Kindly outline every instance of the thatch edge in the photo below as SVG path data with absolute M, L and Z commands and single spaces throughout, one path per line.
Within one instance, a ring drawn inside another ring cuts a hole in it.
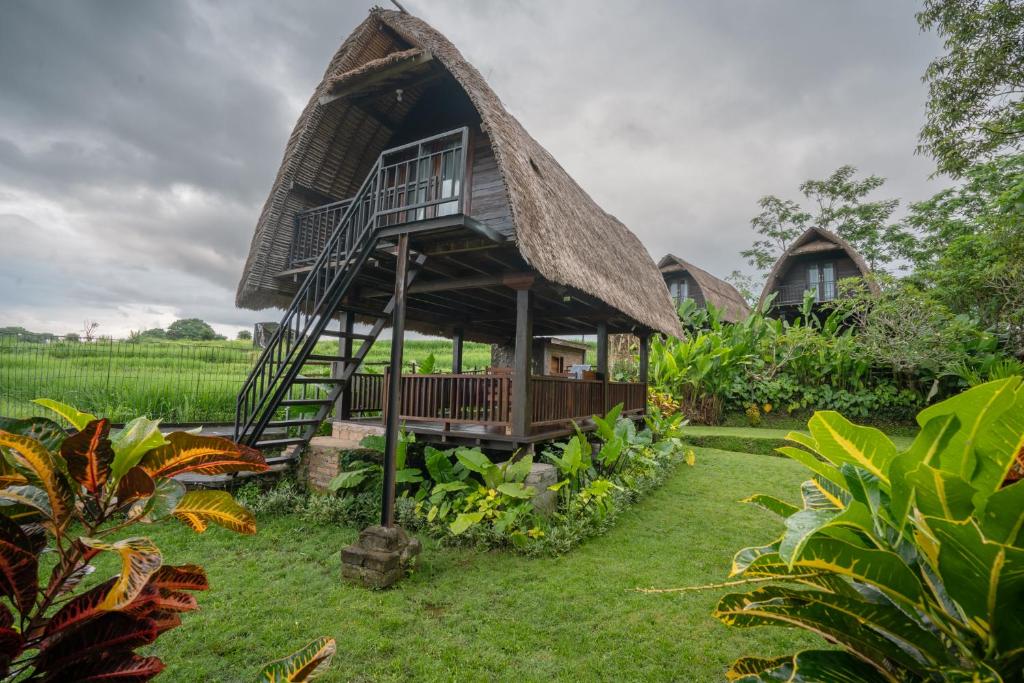
M 722 310 L 724 320 L 728 322 L 737 322 L 745 318 L 750 314 L 751 310 L 746 301 L 736 288 L 726 281 L 713 275 L 701 268 L 673 254 L 669 253 L 660 259 L 657 264 L 660 271 L 672 263 L 678 266 L 680 271 L 686 271 L 691 275 L 701 290 L 705 300 L 710 302 L 717 308 Z

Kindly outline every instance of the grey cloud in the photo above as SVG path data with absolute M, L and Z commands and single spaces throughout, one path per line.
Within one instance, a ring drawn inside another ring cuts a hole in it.
M 13 0 L 0 9 L 0 215 L 0 300 L 0 324 L 42 323 L 63 332 L 87 310 L 92 318 L 110 317 L 106 329 L 135 329 L 172 313 L 204 317 L 226 328 L 276 316 L 233 309 L 233 292 L 259 211 L 278 167 L 287 135 L 331 55 L 373 3 L 318 0 L 298 2 L 83 0 Z M 650 3 L 534 2 L 407 2 L 403 3 L 449 36 L 481 71 L 509 107 L 596 200 L 635 230 L 655 257 L 670 250 L 721 275 L 743 265 L 737 251 L 750 241 L 749 222 L 761 194 L 795 195 L 797 184 L 847 163 L 889 177 L 888 194 L 913 201 L 935 191 L 930 160 L 912 155 L 925 97 L 919 74 L 940 44 L 917 30 L 910 1 L 865 3 L 803 1 Z

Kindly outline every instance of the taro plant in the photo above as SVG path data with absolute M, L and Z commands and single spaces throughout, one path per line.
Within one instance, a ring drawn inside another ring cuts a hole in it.
M 222 438 L 182 432 L 161 434 L 158 422 L 139 417 L 115 432 L 108 421 L 53 401 L 39 400 L 78 430 L 71 436 L 56 422 L 43 418 L 0 419 L 0 598 L 0 656 L 0 679 L 24 681 L 108 680 L 145 681 L 158 674 L 165 667 L 158 657 L 137 655 L 135 649 L 153 643 L 159 635 L 181 624 L 179 614 L 199 607 L 191 592 L 209 588 L 203 569 L 194 565 L 167 565 L 158 547 L 144 536 L 121 537 L 127 528 L 173 517 L 200 533 L 211 523 L 245 534 L 255 533 L 254 517 L 225 491 L 187 491 L 175 477 L 186 473 L 209 474 L 264 471 L 268 468 L 259 452 Z M 95 569 L 94 560 L 104 552 L 120 559 L 120 574 L 83 590 L 82 583 Z
M 801 507 L 763 494 L 746 499 L 782 517 L 786 528 L 780 537 L 765 545 L 741 549 L 733 560 L 731 584 L 763 584 L 750 592 L 728 594 L 719 601 L 714 615 L 728 625 L 742 627 L 770 625 L 800 628 L 820 634 L 839 649 L 811 650 L 772 659 L 745 657 L 734 662 L 728 677 L 744 681 L 949 681 L 1004 682 L 1024 680 L 1024 482 L 1004 483 L 1015 457 L 1024 449 L 1024 389 L 1019 376 L 982 385 L 923 410 L 918 416 L 920 430 L 912 445 L 902 452 L 879 430 L 852 424 L 835 412 L 818 412 L 808 423 L 810 434 L 794 433 L 787 438 L 800 446 L 781 447 L 780 452 L 806 467 L 812 476 L 801 486 Z
M 350 492 L 360 490 L 376 490 L 381 488 L 383 479 L 383 467 L 381 463 L 367 460 L 357 460 L 348 464 L 346 469 L 333 478 L 328 487 L 332 492 L 345 491 Z M 402 429 L 396 448 L 396 485 L 411 484 L 424 481 L 421 469 L 406 467 L 409 445 L 415 442 L 415 434 Z M 385 438 L 379 435 L 368 435 L 361 440 L 360 445 L 383 456 L 385 449 Z

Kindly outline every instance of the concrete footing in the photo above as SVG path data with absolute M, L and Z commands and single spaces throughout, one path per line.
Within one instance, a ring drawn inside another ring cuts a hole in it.
M 346 579 L 373 589 L 385 589 L 397 582 L 414 563 L 422 548 L 420 541 L 415 538 L 410 538 L 401 527 L 385 527 L 377 525 L 369 527 L 361 531 L 357 542 L 342 549 L 341 554 L 342 575 Z

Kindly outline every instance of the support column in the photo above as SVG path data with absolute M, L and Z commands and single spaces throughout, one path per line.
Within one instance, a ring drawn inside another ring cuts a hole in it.
M 532 415 L 532 385 L 530 378 L 532 367 L 533 325 L 532 296 L 530 289 L 525 287 L 516 290 L 516 323 L 514 343 L 514 356 L 511 392 L 511 431 L 514 436 L 525 436 L 529 433 Z
M 388 395 L 385 429 L 385 446 L 381 525 L 385 527 L 394 526 L 394 505 L 396 493 L 396 457 L 400 428 L 399 420 L 400 412 L 401 373 L 403 364 L 404 336 L 406 305 L 407 275 L 409 255 L 409 234 L 402 234 L 398 241 L 394 304 L 392 311 L 392 333 L 390 363 L 387 391 Z
M 610 409 L 608 395 L 608 381 L 609 377 L 608 366 L 608 341 L 607 323 L 602 321 L 597 324 L 597 341 L 596 362 L 598 379 L 602 382 L 601 391 L 602 398 L 601 401 L 603 411 L 606 412 Z
M 353 341 L 350 335 L 353 333 L 355 316 L 350 311 L 339 314 L 340 329 L 343 333 L 339 340 L 339 360 L 333 364 L 332 375 L 335 379 L 343 377 L 353 356 Z M 349 420 L 351 416 L 352 375 L 357 368 L 352 368 L 348 379 L 343 386 L 335 404 L 335 416 L 341 420 Z
M 453 374 L 458 374 L 462 372 L 464 331 L 462 327 L 455 327 L 453 333 L 452 370 Z
M 639 343 L 639 381 L 642 383 L 648 383 L 649 363 L 649 332 L 644 332 L 637 335 Z

